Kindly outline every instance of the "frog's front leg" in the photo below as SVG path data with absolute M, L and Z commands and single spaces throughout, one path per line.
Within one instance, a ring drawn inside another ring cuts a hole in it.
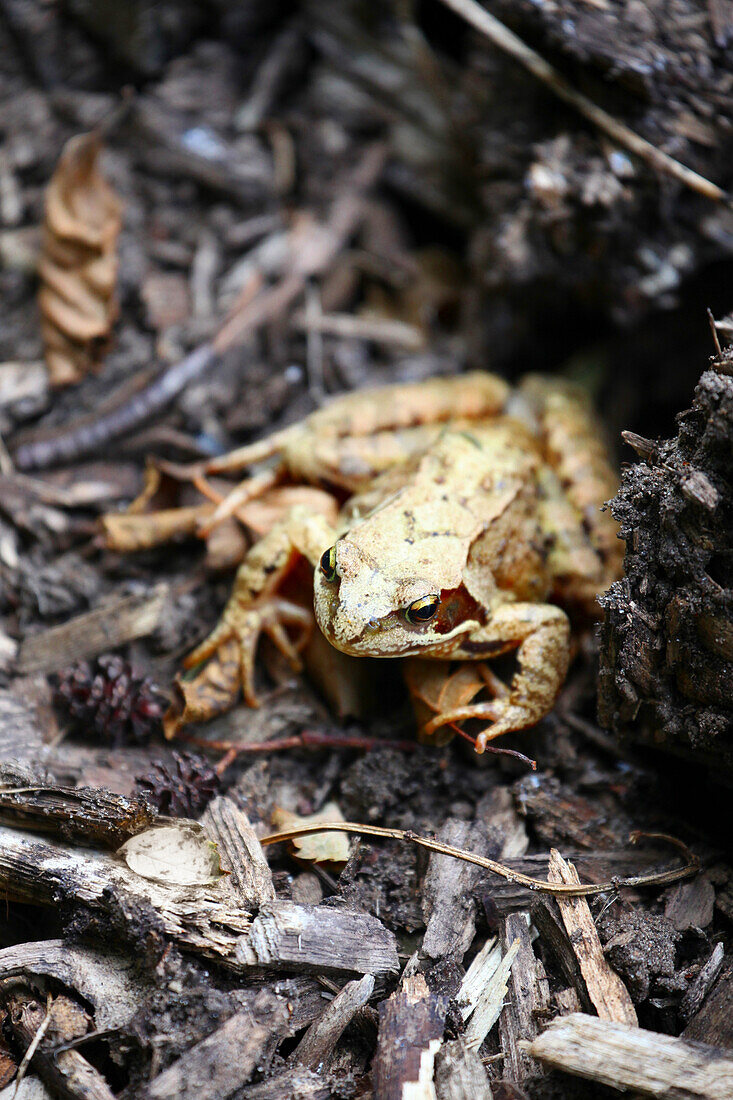
M 184 661 L 185 667 L 190 668 L 208 659 L 224 644 L 232 639 L 238 642 L 242 691 L 249 706 L 258 706 L 258 701 L 254 687 L 255 659 L 260 634 L 266 634 L 297 672 L 301 667 L 299 653 L 307 642 L 313 625 L 313 615 L 310 610 L 280 595 L 278 591 L 303 556 L 315 567 L 323 551 L 335 541 L 335 531 L 322 515 L 314 514 L 300 506 L 293 509 L 253 546 L 238 569 L 232 592 L 217 627 Z M 286 628 L 295 628 L 297 633 L 294 641 Z
M 447 723 L 463 721 L 474 718 L 491 720 L 491 725 L 478 736 L 476 746 L 478 752 L 483 752 L 488 742 L 505 733 L 526 728 L 536 724 L 552 708 L 567 673 L 570 651 L 570 630 L 568 618 L 561 609 L 551 604 L 507 603 L 496 608 L 489 623 L 462 639 L 451 655 L 452 659 L 487 659 L 516 649 L 517 669 L 507 692 L 488 702 L 459 707 L 437 715 L 424 728 L 423 733 L 428 736 Z

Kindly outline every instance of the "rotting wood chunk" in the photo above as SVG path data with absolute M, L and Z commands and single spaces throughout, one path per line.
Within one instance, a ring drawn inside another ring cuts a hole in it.
M 613 584 L 601 601 L 605 610 L 599 690 L 600 722 L 622 734 L 633 726 L 634 736 L 692 754 L 702 761 L 733 773 L 733 610 L 729 596 L 733 583 L 733 554 L 730 537 L 733 502 L 733 380 L 721 356 L 718 369 L 707 370 L 700 378 L 691 408 L 679 416 L 677 437 L 659 444 L 649 458 L 628 468 L 611 507 L 626 541 L 625 578 Z

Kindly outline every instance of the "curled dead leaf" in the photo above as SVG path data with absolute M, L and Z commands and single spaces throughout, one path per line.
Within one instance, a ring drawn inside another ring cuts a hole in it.
M 121 203 L 99 170 L 98 159 L 101 143 L 97 132 L 74 136 L 66 145 L 46 192 L 45 215 L 39 275 L 41 284 L 39 296 L 46 360 L 52 385 L 59 386 L 77 382 L 87 373 L 97 367 L 116 316 L 117 241 L 121 226 Z
M 151 548 L 181 537 L 195 535 L 199 522 L 213 512 L 214 506 L 210 504 L 161 510 L 149 514 L 127 513 L 109 513 L 101 518 L 101 525 L 106 548 L 122 553 L 130 553 Z
M 174 700 L 163 718 L 163 728 L 165 737 L 170 740 L 176 737 L 184 725 L 206 721 L 231 708 L 238 696 L 241 682 L 239 659 L 239 647 L 236 640 L 230 640 L 219 647 L 216 653 L 200 671 L 191 679 L 176 678 L 173 685 Z
M 465 663 L 456 668 L 446 661 L 425 661 L 409 659 L 404 663 L 404 676 L 418 722 L 418 736 L 421 741 L 439 745 L 445 744 L 455 736 L 455 729 L 443 727 L 428 737 L 423 736 L 420 731 L 435 716 L 469 704 L 487 687 L 478 662 Z
M 346 833 L 336 832 L 315 833 L 293 839 L 292 846 L 298 858 L 315 863 L 327 862 L 344 863 L 350 858 L 350 843 Z M 335 822 L 343 819 L 343 815 L 337 803 L 329 802 L 324 805 L 321 810 L 314 814 L 306 816 L 300 816 L 280 808 L 274 808 L 271 817 L 272 825 L 279 831 L 285 831 L 315 824 L 321 821 Z

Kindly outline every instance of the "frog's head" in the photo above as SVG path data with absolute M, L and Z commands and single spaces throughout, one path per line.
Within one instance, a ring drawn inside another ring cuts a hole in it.
M 469 631 L 476 626 L 475 603 L 463 590 L 444 591 L 434 579 L 405 562 L 403 569 L 387 569 L 346 536 L 323 553 L 314 581 L 314 605 L 317 622 L 324 635 L 335 648 L 354 656 L 399 657 L 439 650 L 448 645 L 456 635 Z

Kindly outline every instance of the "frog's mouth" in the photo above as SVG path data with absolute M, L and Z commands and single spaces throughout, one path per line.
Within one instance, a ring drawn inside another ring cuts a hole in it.
M 361 624 L 354 629 L 354 623 L 340 623 L 338 614 L 332 613 L 328 605 L 332 601 L 316 599 L 314 604 L 317 624 L 329 643 L 341 652 L 353 656 L 391 658 L 426 655 L 442 656 L 446 649 L 452 649 L 456 637 L 471 632 L 480 625 L 476 620 L 470 620 L 457 625 L 447 633 L 437 636 L 429 628 L 410 625 L 398 611 L 385 618 Z

